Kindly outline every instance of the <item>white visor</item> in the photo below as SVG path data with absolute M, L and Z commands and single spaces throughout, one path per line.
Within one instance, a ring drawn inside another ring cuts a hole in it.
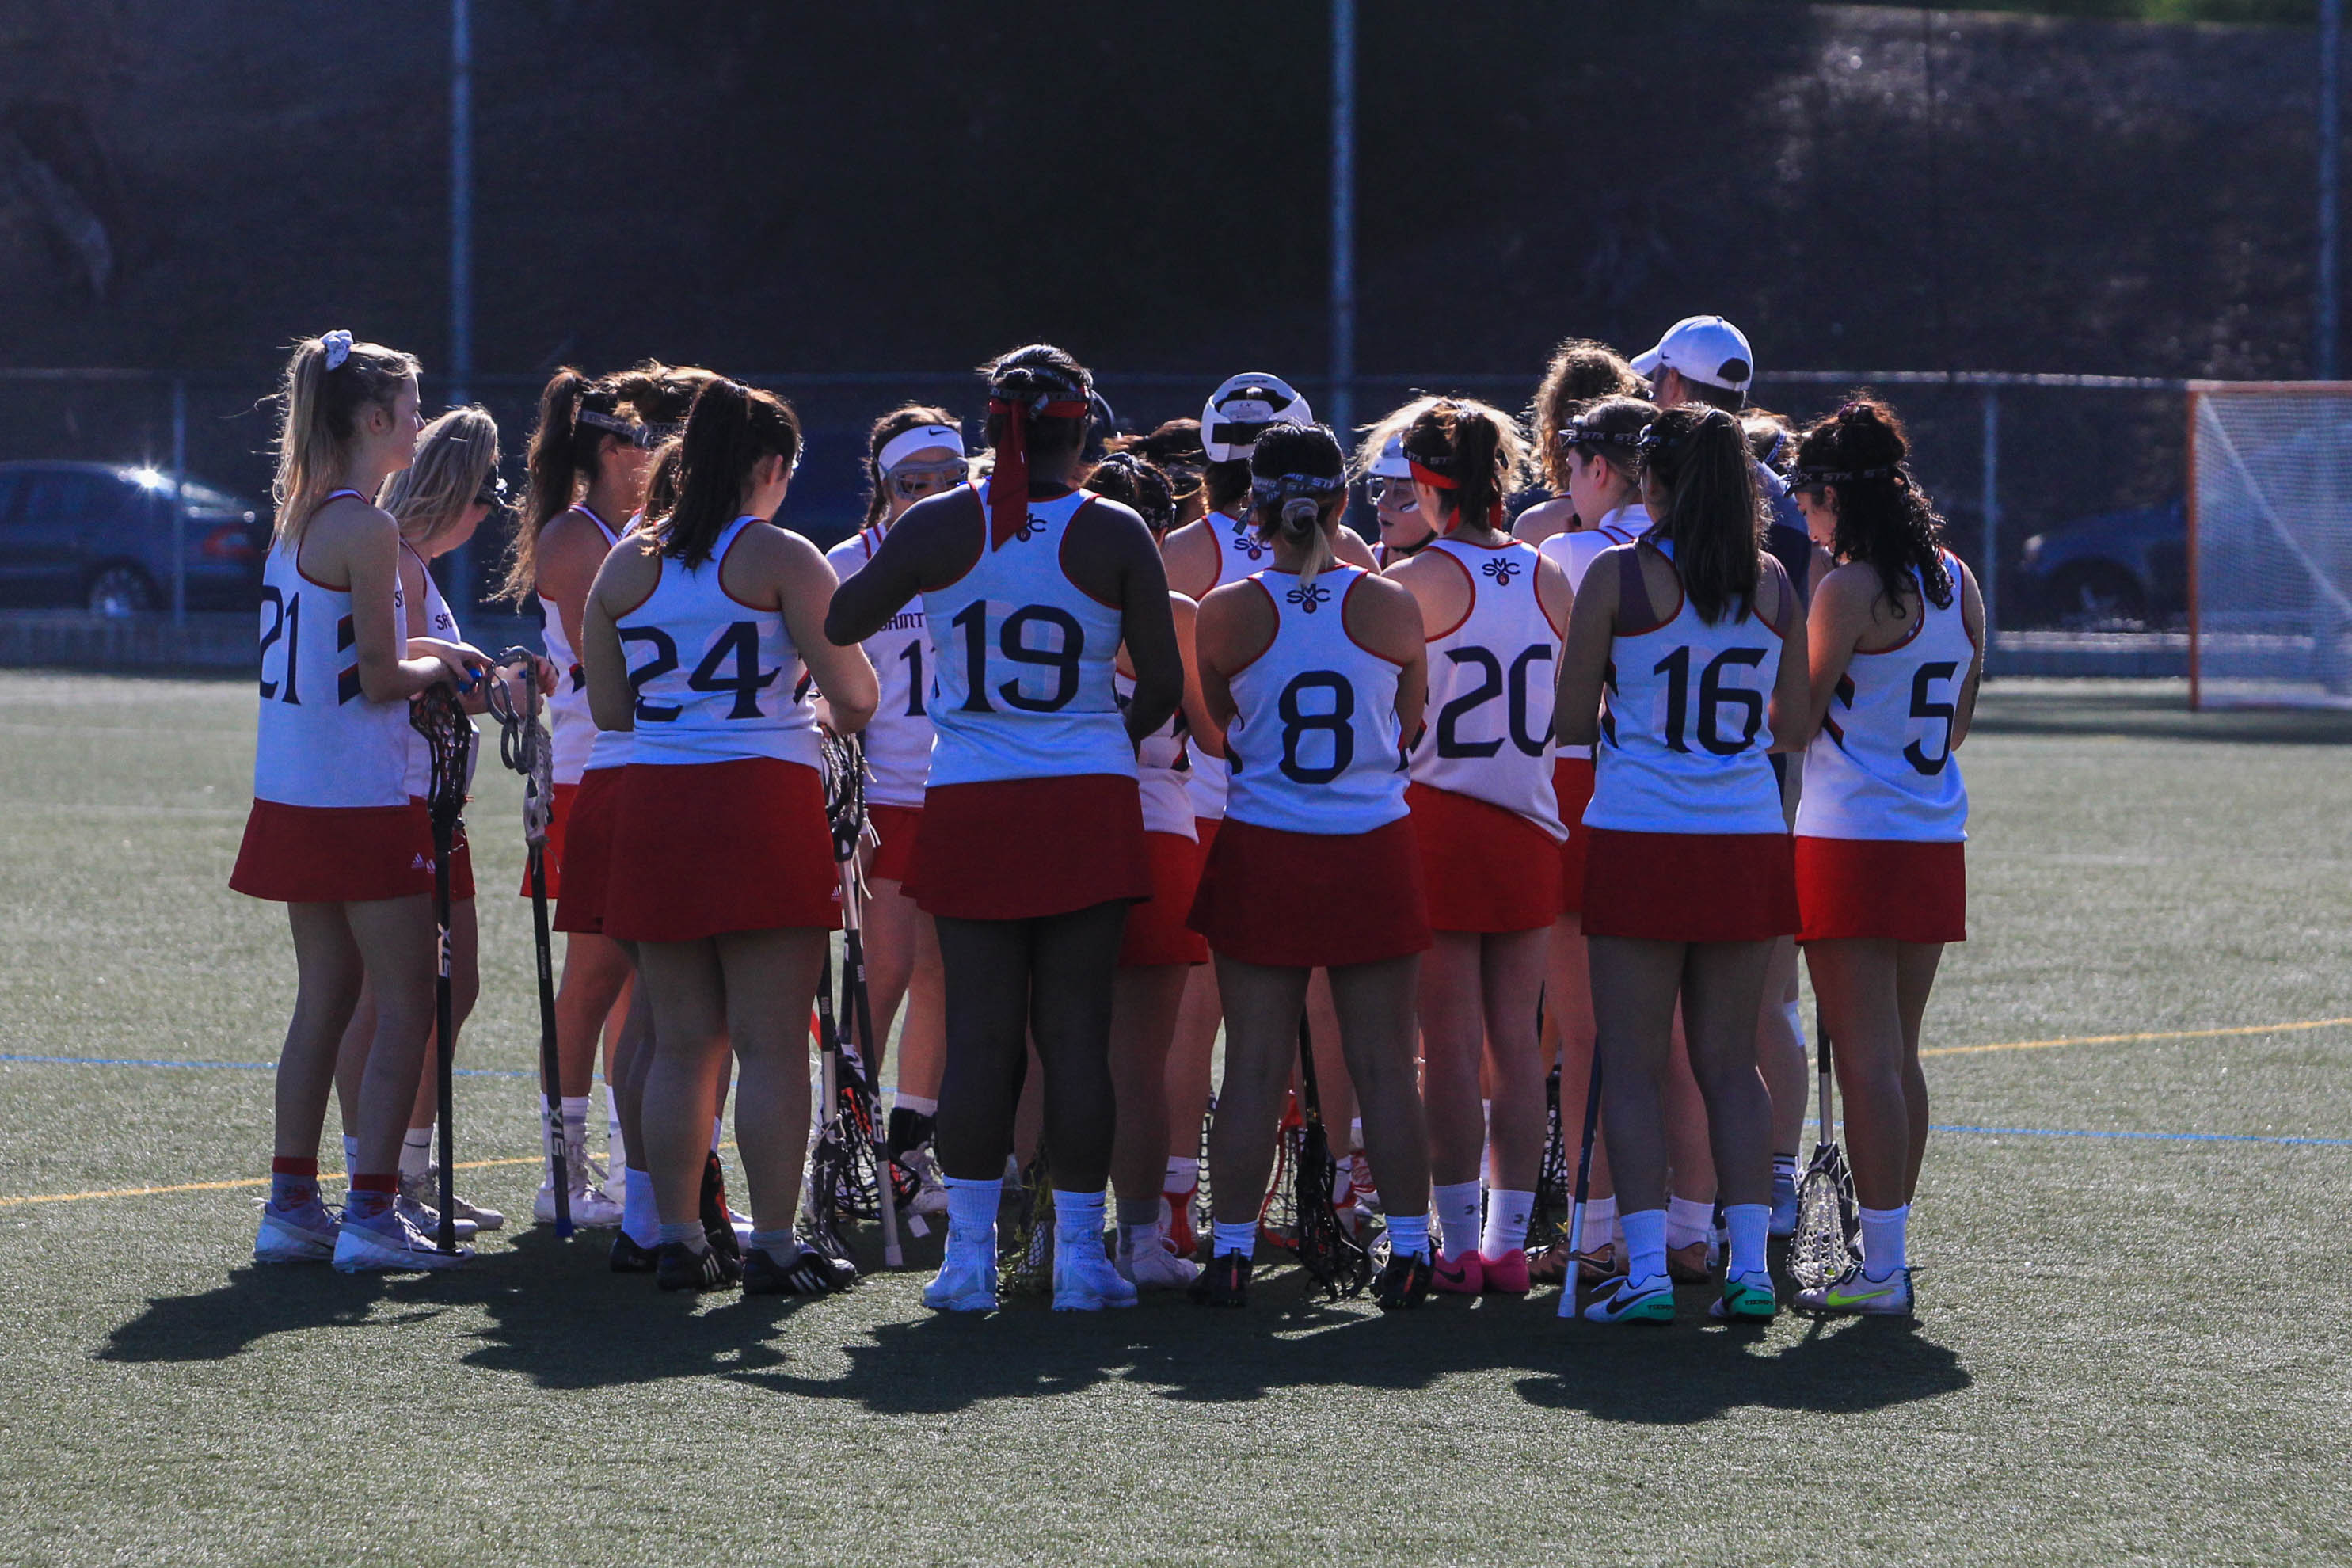
M 960 429 L 944 425 L 924 425 L 904 431 L 886 443 L 877 458 L 877 467 L 887 474 L 918 452 L 932 448 L 947 448 L 961 458 L 964 449 Z

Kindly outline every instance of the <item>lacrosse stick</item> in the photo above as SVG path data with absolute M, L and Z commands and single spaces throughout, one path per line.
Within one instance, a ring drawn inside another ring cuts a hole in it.
M 1546 1081 L 1547 1131 L 1530 1219 L 1527 1247 L 1531 1255 L 1539 1246 L 1557 1245 L 1563 1236 L 1561 1224 L 1569 1201 L 1569 1184 L 1560 1100 L 1561 1072 L 1557 1063 L 1549 1071 Z
M 1798 1190 L 1798 1216 L 1788 1256 L 1790 1275 L 1803 1289 L 1822 1289 L 1838 1279 L 1854 1261 L 1853 1246 L 1859 1231 L 1851 1173 L 1836 1138 L 1832 1102 L 1832 1057 L 1830 1037 L 1817 1005 L 1819 1131 L 1816 1144 Z
M 1339 1223 L 1333 1206 L 1335 1169 L 1321 1113 L 1310 1027 L 1302 1013 L 1299 1034 L 1304 1108 L 1295 1170 L 1297 1260 L 1332 1300 L 1358 1294 L 1370 1283 L 1372 1271 L 1370 1252 Z
M 1567 1242 L 1568 1252 L 1559 1317 L 1572 1318 L 1578 1314 L 1582 1272 L 1581 1253 L 1592 1156 L 1598 1125 L 1602 1079 L 1601 1049 L 1594 1042 L 1581 1128 L 1580 1151 L 1575 1172 Z M 1557 1125 L 1559 1111 L 1555 1083 L 1554 1117 Z
M 508 648 L 499 660 L 500 669 L 519 665 L 524 702 L 518 709 L 511 688 L 502 679 L 493 679 L 487 691 L 487 706 L 501 726 L 500 752 L 503 764 L 524 778 L 523 821 L 532 910 L 541 1032 L 540 1069 L 542 1081 L 543 1135 L 549 1152 L 557 1237 L 568 1240 L 574 1233 L 569 1196 L 569 1152 L 562 1116 L 551 935 L 546 891 L 545 852 L 552 801 L 551 751 L 547 732 L 539 722 L 541 700 L 537 684 L 537 662 L 526 649 Z
M 861 742 L 854 737 L 827 742 L 827 764 L 835 776 L 842 807 L 833 817 L 835 853 L 842 893 L 845 931 L 842 1021 L 849 1027 L 835 1037 L 841 1063 L 848 1071 L 851 1100 L 844 1108 L 873 1163 L 875 1203 L 882 1230 L 886 1268 L 898 1268 L 904 1264 L 898 1221 L 898 1196 L 880 1110 L 877 1071 L 881 1046 L 875 1037 L 863 940 L 864 882 L 858 849 L 870 832 L 865 801 L 865 766 Z
M 803 1182 L 803 1212 L 808 1241 L 828 1255 L 846 1262 L 851 1252 L 840 1233 L 840 1220 L 845 1210 L 854 1210 L 856 1193 L 862 1183 L 835 1110 L 838 1079 L 839 1037 L 833 1000 L 831 955 L 828 951 L 822 964 L 816 1001 L 816 1029 L 819 1049 L 819 1085 L 812 1113 L 814 1136 Z
M 1013 1226 L 1000 1245 L 1001 1289 L 1005 1295 L 1031 1295 L 1047 1293 L 1053 1287 L 1053 1259 L 1056 1235 L 1048 1152 L 1041 1140 L 1036 1154 L 1023 1171 Z
M 437 963 L 436 982 L 436 1108 L 439 1125 L 439 1224 L 436 1244 L 443 1253 L 457 1253 L 454 1178 L 453 1098 L 454 1017 L 452 990 L 451 859 L 461 820 L 476 732 L 453 689 L 436 683 L 413 700 L 410 723 L 426 741 L 430 759 L 427 805 L 435 853 L 434 907 L 437 936 Z

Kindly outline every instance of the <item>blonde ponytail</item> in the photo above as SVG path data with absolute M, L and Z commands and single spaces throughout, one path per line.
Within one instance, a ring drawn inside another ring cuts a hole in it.
M 373 343 L 352 343 L 348 333 L 334 332 L 299 342 L 281 378 L 278 468 L 271 490 L 275 506 L 273 547 L 298 547 L 304 529 L 327 495 L 346 479 L 357 417 L 366 407 L 394 404 L 406 382 L 419 372 L 419 362 L 411 355 Z

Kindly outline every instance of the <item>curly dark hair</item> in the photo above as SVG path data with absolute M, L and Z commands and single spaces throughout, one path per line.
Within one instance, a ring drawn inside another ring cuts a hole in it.
M 1867 563 L 1877 572 L 1883 590 L 1900 618 L 1915 571 L 1929 602 L 1940 609 L 1952 604 L 1954 580 L 1945 563 L 1946 524 L 1907 468 L 1908 436 L 1893 407 L 1865 394 L 1809 425 L 1800 440 L 1791 490 L 1828 490 L 1835 495 L 1836 512 L 1833 553 L 1841 561 Z
M 1088 474 L 1082 488 L 1122 503 L 1138 512 L 1156 539 L 1165 533 L 1173 524 L 1176 514 L 1176 495 L 1168 475 L 1148 458 L 1132 450 L 1118 450 L 1105 457 Z

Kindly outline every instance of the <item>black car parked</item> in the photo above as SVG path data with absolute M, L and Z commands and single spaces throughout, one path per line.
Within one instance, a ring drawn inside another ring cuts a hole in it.
M 172 602 L 174 507 L 182 513 L 186 604 L 193 610 L 244 610 L 257 605 L 261 566 L 268 544 L 268 521 L 253 505 L 207 485 L 188 481 L 175 488 L 171 477 L 148 468 L 79 462 L 20 461 L 0 463 L 0 604 L 11 607 L 74 607 L 119 616 L 169 609 Z
M 2184 617 L 2187 606 L 2185 504 L 2177 498 L 2166 503 L 2074 520 L 2027 539 L 2022 549 L 2026 584 L 2043 618 L 2068 630 L 2134 630 L 2168 627 Z

